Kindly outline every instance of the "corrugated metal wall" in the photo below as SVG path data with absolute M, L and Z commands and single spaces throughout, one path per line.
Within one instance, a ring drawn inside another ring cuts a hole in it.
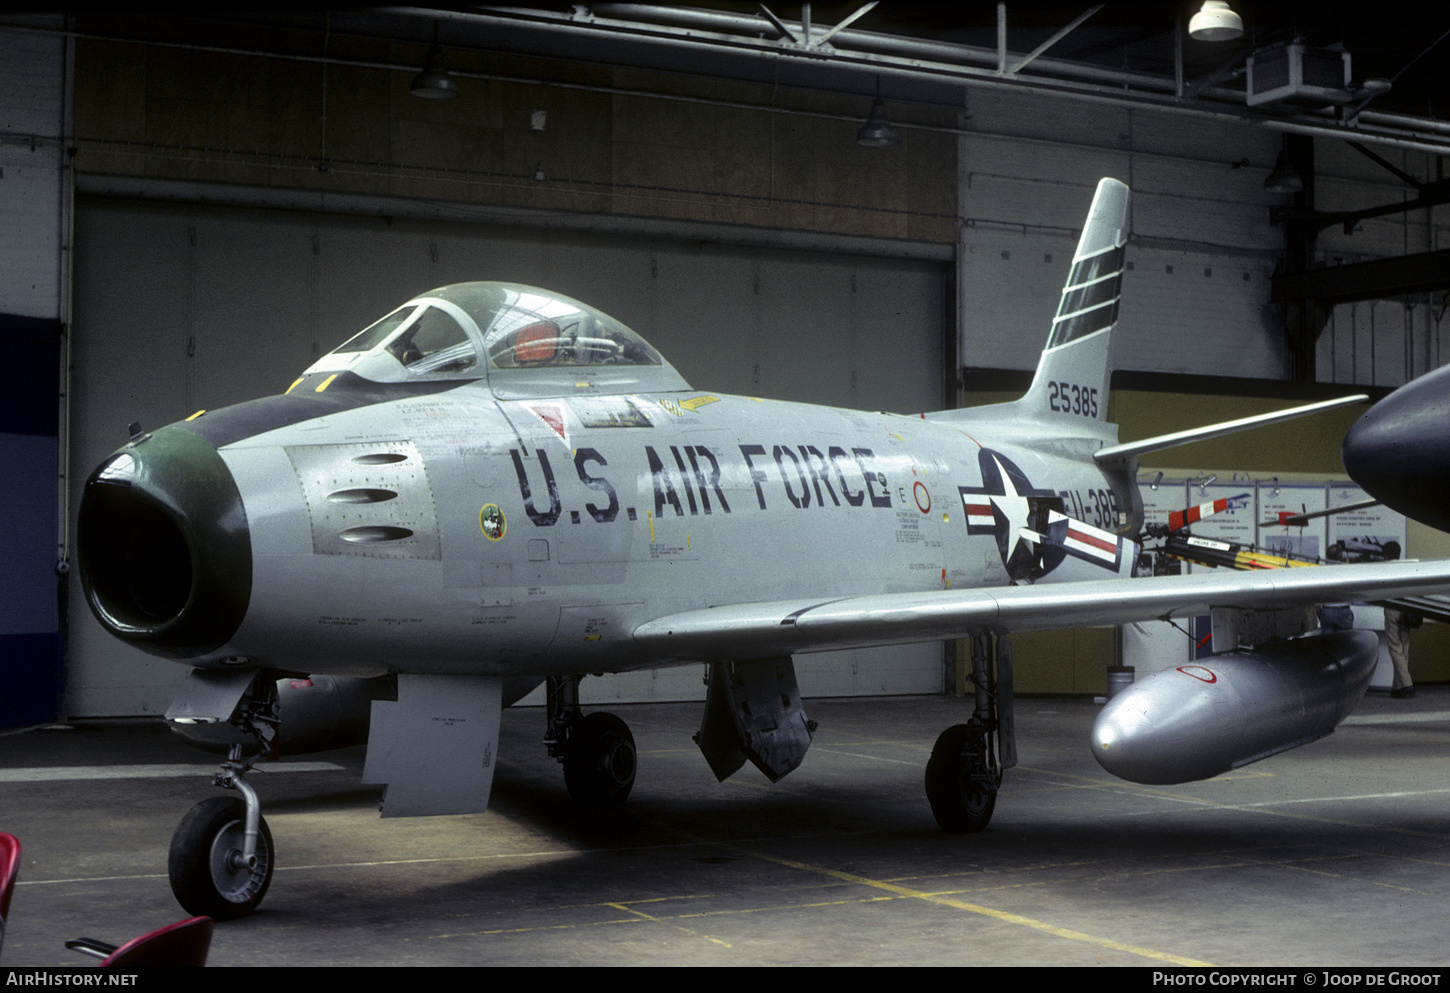
M 53 36 L 0 32 L 0 116 L 5 132 L 0 139 L 0 351 L 0 463 L 6 466 L 5 486 L 0 489 L 0 518 L 6 523 L 0 538 L 0 711 L 0 727 L 46 722 L 59 715 L 62 668 L 61 621 L 57 593 L 59 498 L 56 469 L 59 463 L 60 423 L 58 399 L 62 337 L 67 164 L 63 141 L 68 113 L 65 39 Z

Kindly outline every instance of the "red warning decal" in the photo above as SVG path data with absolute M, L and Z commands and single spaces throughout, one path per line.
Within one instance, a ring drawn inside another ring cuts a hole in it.
M 1217 679 L 1216 674 L 1211 670 L 1205 667 L 1194 665 L 1177 667 L 1177 671 L 1209 684 L 1216 683 Z

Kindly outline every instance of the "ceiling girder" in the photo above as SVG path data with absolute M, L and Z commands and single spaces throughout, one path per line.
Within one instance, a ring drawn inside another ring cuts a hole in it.
M 631 44 L 738 54 L 758 68 L 762 54 L 815 65 L 822 69 L 952 84 L 1030 89 L 1048 95 L 1224 119 L 1294 134 L 1399 147 L 1441 155 L 1450 154 L 1450 122 L 1363 110 L 1353 122 L 1344 121 L 1336 111 L 1283 110 L 1272 112 L 1246 107 L 1244 91 L 1218 85 L 1218 74 L 1183 83 L 1184 97 L 1174 76 L 1107 68 L 1034 54 L 1029 64 L 1004 57 L 1006 50 L 905 37 L 836 26 L 827 30 L 831 44 L 812 44 L 782 35 L 786 25 L 763 9 L 759 16 L 642 4 L 601 4 L 565 12 L 503 7 L 481 7 L 469 12 L 392 9 L 386 13 L 488 26 L 628 40 Z M 862 84 L 862 96 L 871 90 Z
M 1276 274 L 1273 278 L 1273 299 L 1277 303 L 1311 300 L 1320 306 L 1376 299 L 1387 299 L 1450 290 L 1450 249 L 1398 257 L 1322 267 L 1295 273 Z

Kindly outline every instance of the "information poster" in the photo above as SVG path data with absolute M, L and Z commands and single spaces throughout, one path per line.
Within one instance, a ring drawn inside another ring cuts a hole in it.
M 1316 518 L 1299 527 L 1290 527 L 1276 523 L 1282 513 L 1313 513 L 1327 509 L 1327 486 L 1323 483 L 1280 483 L 1269 481 L 1258 483 L 1259 522 L 1258 542 L 1261 549 L 1274 553 L 1314 559 L 1322 558 L 1328 545 L 1327 537 L 1328 517 Z
M 1144 527 L 1155 524 L 1167 525 L 1170 513 L 1181 512 L 1187 505 L 1187 488 L 1184 479 L 1166 479 L 1157 480 L 1156 487 L 1152 479 L 1139 479 L 1139 488 L 1144 507 Z M 1169 574 L 1176 574 L 1182 570 L 1177 568 L 1183 564 L 1175 560 L 1167 566 Z
M 1155 488 L 1151 480 L 1139 480 L 1139 487 L 1144 507 L 1144 524 L 1167 524 L 1170 512 L 1183 510 L 1186 505 L 1186 485 L 1183 479 L 1164 479 L 1158 482 Z
M 1327 558 L 1344 561 L 1371 561 L 1391 557 L 1402 557 L 1406 539 L 1406 524 L 1403 516 L 1378 503 L 1374 506 L 1333 514 L 1328 517 L 1327 541 Z M 1334 508 L 1356 505 L 1372 499 L 1356 484 L 1345 482 L 1334 482 L 1329 485 L 1329 507 Z
M 1255 487 L 1253 482 L 1213 483 L 1206 485 L 1195 485 L 1190 480 L 1188 496 L 1192 504 L 1199 505 L 1222 500 L 1229 504 L 1228 508 L 1205 518 L 1190 527 L 1193 536 L 1237 544 L 1246 548 L 1255 542 L 1257 520 L 1254 496 Z M 1209 567 L 1194 565 L 1191 571 L 1198 572 L 1204 571 Z

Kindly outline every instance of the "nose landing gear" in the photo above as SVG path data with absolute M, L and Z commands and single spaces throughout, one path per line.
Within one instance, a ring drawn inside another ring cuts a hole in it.
M 182 820 L 172 838 L 168 862 L 168 872 L 172 890 L 181 906 L 194 915 L 205 915 L 221 921 L 238 919 L 253 912 L 266 894 L 273 874 L 273 842 L 270 830 L 260 813 L 260 803 L 254 789 L 242 778 L 252 765 L 240 760 L 241 745 L 233 746 L 215 781 L 218 786 L 239 790 L 243 797 L 211 797 L 195 805 Z

